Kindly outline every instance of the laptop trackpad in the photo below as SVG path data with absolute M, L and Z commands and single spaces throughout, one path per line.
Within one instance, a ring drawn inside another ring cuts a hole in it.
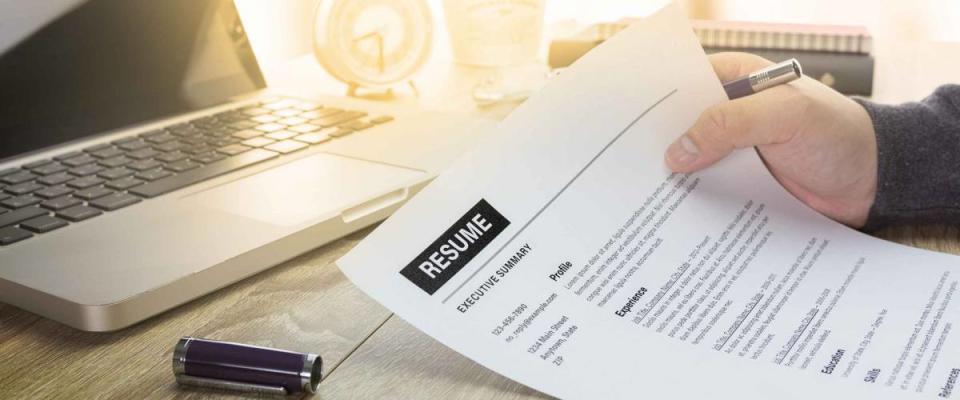
M 398 189 L 406 187 L 424 177 L 426 172 L 374 162 L 321 153 L 304 158 L 189 196 L 185 200 L 198 202 L 203 206 L 212 208 L 275 225 L 292 226 L 333 217 L 346 209 Z

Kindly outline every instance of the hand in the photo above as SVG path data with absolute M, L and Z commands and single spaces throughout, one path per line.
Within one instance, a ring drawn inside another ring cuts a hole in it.
M 668 167 L 677 172 L 693 172 L 710 166 L 735 150 L 755 147 L 773 176 L 792 194 L 804 203 L 830 218 L 856 228 L 864 226 L 875 196 L 877 183 L 877 143 L 871 119 L 862 106 L 815 80 L 805 76 L 789 84 L 777 86 L 747 97 L 721 103 L 704 111 L 694 125 L 668 148 L 665 157 Z M 709 56 L 715 71 L 721 81 L 727 81 L 773 64 L 759 56 L 743 53 L 720 53 Z

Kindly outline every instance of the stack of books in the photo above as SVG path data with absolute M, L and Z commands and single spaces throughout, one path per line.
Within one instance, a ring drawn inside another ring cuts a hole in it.
M 872 39 L 865 27 L 849 26 L 790 24 L 728 21 L 692 20 L 692 26 L 706 52 L 738 51 L 752 53 L 776 62 L 795 57 L 802 66 L 804 74 L 818 80 L 844 94 L 868 96 L 872 94 L 874 67 L 874 59 L 871 54 Z M 555 69 L 565 67 L 594 47 L 631 24 L 631 19 L 624 19 L 614 23 L 597 24 L 573 36 L 551 41 L 548 64 Z

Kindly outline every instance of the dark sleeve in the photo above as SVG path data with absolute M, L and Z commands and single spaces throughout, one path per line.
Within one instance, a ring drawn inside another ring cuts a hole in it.
M 916 224 L 933 223 L 960 224 L 960 85 L 946 85 L 940 87 L 931 95 L 918 103 L 908 103 L 900 105 L 883 105 L 860 99 L 856 99 L 867 111 L 872 119 L 877 138 L 878 154 L 878 172 L 877 193 L 864 230 L 873 230 L 894 224 Z

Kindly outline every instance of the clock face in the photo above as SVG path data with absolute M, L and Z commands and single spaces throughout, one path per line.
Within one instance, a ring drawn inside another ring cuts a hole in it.
M 429 55 L 432 38 L 432 22 L 429 9 L 424 0 L 321 0 L 317 12 L 315 30 L 315 53 L 318 59 L 333 76 L 345 82 L 370 87 L 381 87 L 407 79 L 425 63 Z

